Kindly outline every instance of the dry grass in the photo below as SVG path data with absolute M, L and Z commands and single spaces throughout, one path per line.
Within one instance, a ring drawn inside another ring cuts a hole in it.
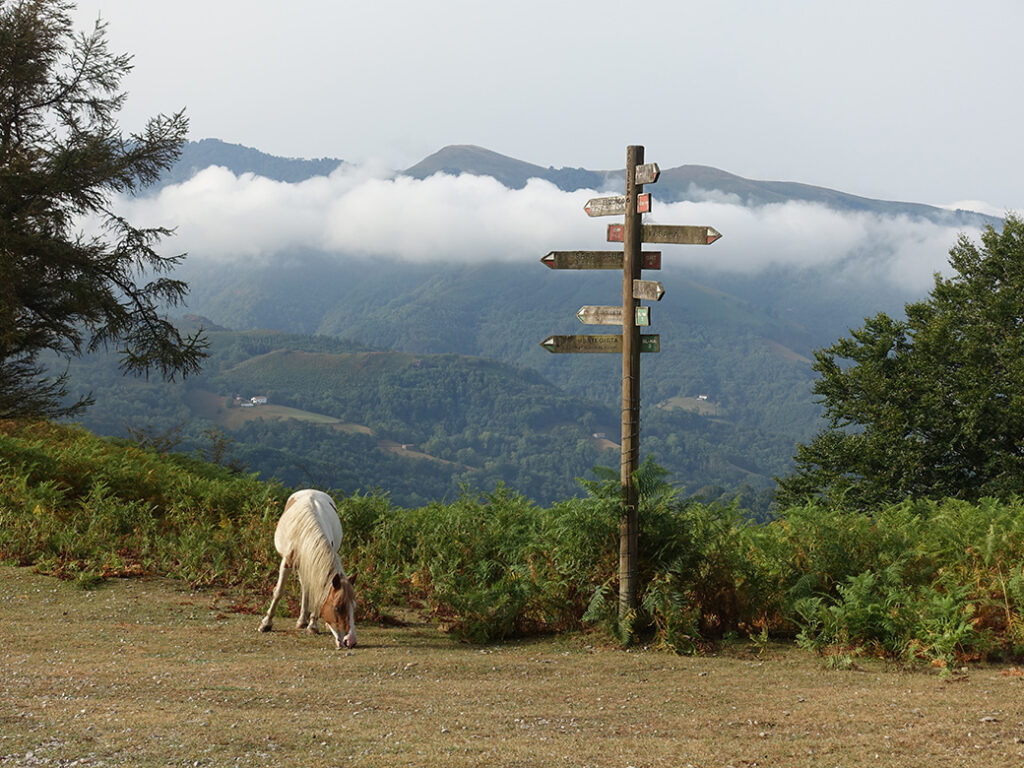
M 779 645 L 760 654 L 748 647 L 713 657 L 687 658 L 646 651 L 625 652 L 587 645 L 593 639 L 578 636 L 484 647 L 464 645 L 426 626 L 359 626 L 360 647 L 350 652 L 335 651 L 329 636 L 308 637 L 280 618 L 272 634 L 257 634 L 258 616 L 232 612 L 237 595 L 183 592 L 173 583 L 147 580 L 112 582 L 91 593 L 23 569 L 0 568 L 0 765 L 265 766 L 789 766 L 796 768 L 879 766 L 1019 766 L 1024 764 L 1024 679 L 1011 670 L 984 666 L 948 681 L 924 671 L 907 672 L 866 661 L 856 670 L 831 671 L 813 656 Z

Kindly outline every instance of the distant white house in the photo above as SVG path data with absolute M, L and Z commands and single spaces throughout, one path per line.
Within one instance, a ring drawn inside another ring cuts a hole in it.
M 268 398 L 265 396 L 254 396 L 250 399 L 253 406 L 266 405 L 268 402 Z
M 697 396 L 697 399 L 701 401 L 707 401 L 708 399 L 708 395 L 706 394 L 701 394 Z

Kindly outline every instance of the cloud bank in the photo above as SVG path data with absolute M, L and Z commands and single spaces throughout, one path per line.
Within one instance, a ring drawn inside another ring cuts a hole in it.
M 589 218 L 582 209 L 588 198 L 603 194 L 588 189 L 565 193 L 546 181 L 533 179 L 521 190 L 508 189 L 491 177 L 439 174 L 423 180 L 393 175 L 379 168 L 344 165 L 330 175 L 296 183 L 279 182 L 248 174 L 238 176 L 220 166 L 207 168 L 185 183 L 167 186 L 154 196 L 117 199 L 115 209 L 138 226 L 173 226 L 177 235 L 166 244 L 169 251 L 187 252 L 192 260 L 266 261 L 281 253 L 309 250 L 335 254 L 340 258 L 374 256 L 419 261 L 535 261 L 549 251 L 615 249 L 605 241 L 606 225 L 617 218 Z M 662 245 L 665 265 L 694 263 L 719 269 L 750 272 L 773 266 L 824 267 L 896 282 L 911 289 L 931 286 L 933 273 L 946 271 L 948 251 L 954 245 L 959 230 L 923 220 L 836 211 L 820 205 L 797 202 L 748 208 L 723 195 L 707 194 L 701 202 L 659 203 L 653 184 L 654 210 L 645 220 L 651 223 L 712 225 L 724 236 L 710 247 Z

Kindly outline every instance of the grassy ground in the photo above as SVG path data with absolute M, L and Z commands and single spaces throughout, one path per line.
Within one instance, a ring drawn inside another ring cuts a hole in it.
M 576 636 L 483 647 L 462 644 L 426 625 L 391 627 L 360 624 L 358 649 L 336 652 L 328 635 L 313 637 L 293 630 L 293 620 L 278 618 L 272 634 L 257 634 L 258 616 L 239 612 L 239 596 L 221 592 L 184 592 L 177 584 L 156 580 L 112 581 L 92 592 L 23 569 L 0 567 L 0 765 L 188 766 L 787 766 L 798 768 L 881 766 L 1019 766 L 1024 764 L 1024 679 L 1015 668 L 981 666 L 946 681 L 930 671 L 905 671 L 866 661 L 846 670 L 829 670 L 817 657 L 786 647 L 740 648 L 715 656 L 693 658 L 592 646 L 594 638 Z

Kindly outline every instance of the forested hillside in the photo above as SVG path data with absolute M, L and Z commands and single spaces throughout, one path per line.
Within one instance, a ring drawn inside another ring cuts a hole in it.
M 542 503 L 582 493 L 577 478 L 588 477 L 593 466 L 617 466 L 619 417 L 615 406 L 560 388 L 532 369 L 455 353 L 420 354 L 378 349 L 335 338 L 264 331 L 236 332 L 212 330 L 210 356 L 201 375 L 182 383 L 164 383 L 121 377 L 114 354 L 91 356 L 71 362 L 74 387 L 93 394 L 97 402 L 78 420 L 100 434 L 127 436 L 195 453 L 290 484 L 335 488 L 345 493 L 376 488 L 387 492 L 399 503 L 411 505 L 456 496 L 463 487 L 489 492 L 501 482 Z M 789 445 L 768 431 L 732 421 L 724 405 L 695 398 L 670 398 L 644 412 L 645 453 L 653 453 L 686 492 L 730 497 L 742 492 L 749 507 L 764 511 L 771 477 L 787 467 Z M 250 406 L 253 396 L 267 397 L 268 405 Z
M 311 485 L 345 492 L 379 489 L 390 493 L 397 503 L 414 504 L 457 496 L 462 486 L 492 489 L 501 482 L 520 488 L 532 498 L 548 500 L 575 493 L 576 479 L 596 464 L 611 463 L 608 442 L 592 436 L 612 429 L 615 414 L 599 404 L 569 397 L 535 373 L 484 359 L 453 355 L 418 355 L 370 349 L 335 339 L 264 332 L 235 333 L 210 332 L 211 352 L 203 374 L 185 383 L 168 384 L 121 378 L 112 355 L 94 355 L 72 364 L 75 385 L 91 388 L 97 402 L 79 421 L 100 434 L 128 436 L 189 451 L 293 485 Z M 267 405 L 251 406 L 255 396 L 267 397 Z
M 691 272 L 665 269 L 659 276 L 668 298 L 652 307 L 654 330 L 661 335 L 661 353 L 644 356 L 641 387 L 643 444 L 691 492 L 712 484 L 734 489 L 746 483 L 762 489 L 771 485 L 772 477 L 788 470 L 797 442 L 808 439 L 817 426 L 818 410 L 810 395 L 812 349 L 825 345 L 862 319 L 861 306 L 889 309 L 900 306 L 898 298 L 877 287 L 871 300 L 849 283 L 829 287 L 828 279 L 789 273 L 720 282 L 720 288 L 690 278 Z M 608 355 L 552 355 L 538 345 L 548 334 L 587 332 L 574 315 L 583 304 L 617 303 L 618 279 L 605 273 L 555 273 L 538 263 L 467 266 L 441 263 L 418 264 L 335 258 L 307 253 L 242 271 L 197 261 L 182 268 L 193 287 L 189 306 L 217 323 L 234 328 L 261 328 L 350 339 L 370 347 L 419 354 L 454 354 L 484 357 L 538 372 L 570 397 L 599 402 L 616 414 L 620 396 L 619 359 Z M 611 419 L 610 438 L 618 440 L 617 416 Z

